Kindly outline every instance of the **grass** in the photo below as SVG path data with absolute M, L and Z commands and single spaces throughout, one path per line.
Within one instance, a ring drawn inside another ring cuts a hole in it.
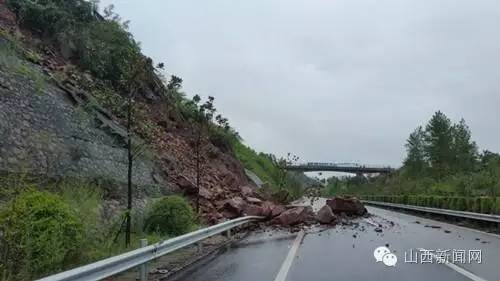
M 56 194 L 77 214 L 78 220 L 82 223 L 84 230 L 84 235 L 77 258 L 64 264 L 64 269 L 67 269 L 86 264 L 125 252 L 140 247 L 140 239 L 147 238 L 149 245 L 169 238 L 169 236 L 153 232 L 147 233 L 143 231 L 144 216 L 145 212 L 135 211 L 132 214 L 132 219 L 133 227 L 131 235 L 131 245 L 128 249 L 124 244 L 124 232 L 119 230 L 122 224 L 124 215 L 124 211 L 120 212 L 112 218 L 108 219 L 103 218 L 102 213 L 105 203 L 103 193 L 103 187 L 83 180 L 75 179 L 68 179 L 54 183 L 46 183 L 46 181 L 39 178 L 21 174 L 5 174 L 0 176 L 0 210 L 4 209 L 7 205 L 18 197 L 23 191 L 36 189 L 50 192 Z M 2 267 L 2 262 L 0 259 L 0 270 Z M 193 226 L 194 230 L 198 226 Z M 0 250 L 2 245 L 0 240 Z
M 279 168 L 275 166 L 269 157 L 261 153 L 256 152 L 250 148 L 238 141 L 233 144 L 234 151 L 239 161 L 243 163 L 244 167 L 249 170 L 256 174 L 263 182 L 273 186 L 278 186 L 279 180 Z
M 240 142 L 238 139 L 233 142 L 233 149 L 238 160 L 243 163 L 244 167 L 254 173 L 264 182 L 264 186 L 270 189 L 270 191 L 274 193 L 280 191 L 280 180 L 281 170 L 272 160 L 269 155 L 262 153 L 258 153 Z M 296 199 L 302 197 L 304 190 L 304 182 L 300 180 L 301 177 L 288 172 L 285 177 L 284 189 L 289 193 L 291 199 Z

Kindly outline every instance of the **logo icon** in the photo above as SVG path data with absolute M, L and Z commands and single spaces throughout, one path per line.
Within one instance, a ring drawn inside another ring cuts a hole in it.
M 397 261 L 397 256 L 393 253 L 391 253 L 389 249 L 386 247 L 382 246 L 375 249 L 373 254 L 376 260 L 376 262 L 383 262 L 384 264 L 385 265 L 390 267 L 390 266 L 394 267 L 396 265 Z

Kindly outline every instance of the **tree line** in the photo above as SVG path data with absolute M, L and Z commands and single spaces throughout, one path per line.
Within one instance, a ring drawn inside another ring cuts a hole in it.
M 457 123 L 452 123 L 450 119 L 440 111 L 436 111 L 425 127 L 419 126 L 411 133 L 405 145 L 407 151 L 407 155 L 404 161 L 404 171 L 409 177 L 430 176 L 436 179 L 441 179 L 451 174 L 463 172 L 471 172 L 477 169 L 480 157 L 476 143 L 471 139 L 471 131 L 463 118 Z

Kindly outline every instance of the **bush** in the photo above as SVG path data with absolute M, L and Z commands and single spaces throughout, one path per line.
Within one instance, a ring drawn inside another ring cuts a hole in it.
M 130 79 L 134 68 L 140 55 L 140 49 L 137 43 L 133 39 L 131 34 L 123 28 L 119 22 L 111 21 L 94 22 L 87 26 L 84 31 L 78 34 L 77 43 L 80 64 L 98 78 L 110 81 L 115 84 L 119 81 Z
M 480 212 L 482 213 L 491 214 L 489 213 L 494 213 L 494 202 L 493 198 L 487 197 L 482 197 L 480 200 Z
M 125 81 L 132 78 L 132 73 L 140 55 L 140 48 L 131 35 L 127 30 L 127 24 L 121 22 L 120 17 L 109 10 L 104 21 L 95 17 L 93 4 L 84 0 L 46 0 L 42 1 L 22 0 L 8 0 L 8 5 L 16 14 L 22 24 L 27 27 L 58 43 L 60 48 L 66 51 L 70 57 L 77 55 L 77 61 L 81 67 L 91 72 L 95 77 L 109 81 L 115 86 L 121 81 Z
M 25 26 L 45 34 L 54 35 L 78 23 L 89 22 L 94 19 L 92 5 L 90 2 L 82 0 L 46 0 L 42 1 L 22 0 L 8 0 L 7 3 L 9 7 L 15 12 L 21 23 Z
M 31 279 L 52 272 L 61 270 L 77 259 L 84 231 L 83 226 L 75 214 L 70 208 L 59 196 L 44 192 L 30 190 L 23 193 L 0 212 L 0 226 L 4 241 L 4 245 L 7 255 L 4 261 L 5 273 L 13 279 Z
M 175 236 L 190 232 L 195 226 L 195 215 L 189 203 L 183 198 L 179 196 L 174 195 L 172 196 L 167 196 L 155 202 L 147 213 L 144 228 L 148 233 L 156 232 L 163 234 Z

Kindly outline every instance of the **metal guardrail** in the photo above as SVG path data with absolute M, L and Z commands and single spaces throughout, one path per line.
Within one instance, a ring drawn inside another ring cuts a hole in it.
M 400 204 L 383 202 L 374 201 L 366 200 L 360 200 L 364 203 L 371 205 L 391 207 L 396 208 L 417 211 L 445 215 L 451 216 L 471 219 L 491 222 L 500 223 L 500 215 L 487 214 L 470 212 L 436 208 L 417 206 Z
M 253 216 L 247 216 L 228 221 L 183 235 L 118 255 L 90 264 L 40 279 L 38 281 L 87 281 L 100 280 L 146 263 L 166 254 L 170 253 L 176 250 L 195 243 L 214 235 L 228 231 L 228 235 L 231 229 L 250 222 L 261 220 L 263 217 Z

